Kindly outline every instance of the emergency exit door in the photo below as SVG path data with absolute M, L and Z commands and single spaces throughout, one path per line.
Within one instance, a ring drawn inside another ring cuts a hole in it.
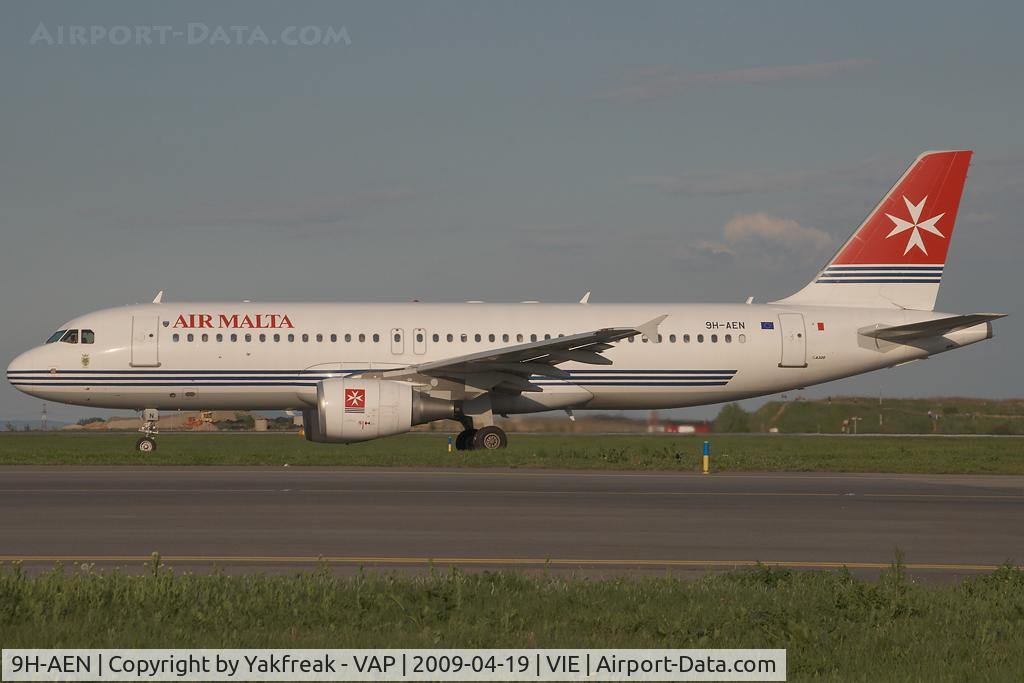
M 391 350 L 393 355 L 400 355 L 404 353 L 404 330 L 399 328 L 393 328 L 391 331 Z
M 135 367 L 152 367 L 159 366 L 158 348 L 159 318 L 155 316 L 132 316 L 131 358 L 130 364 Z
M 807 367 L 806 356 L 806 333 L 803 315 L 798 313 L 781 313 L 779 316 L 781 336 L 782 335 L 780 367 Z
M 414 328 L 414 338 L 413 343 L 414 353 L 418 355 L 422 355 L 426 353 L 426 330 L 423 328 Z

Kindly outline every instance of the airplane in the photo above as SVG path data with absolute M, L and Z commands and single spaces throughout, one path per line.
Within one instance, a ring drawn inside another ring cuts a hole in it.
M 152 303 L 100 310 L 67 321 L 42 344 L 18 356 L 7 369 L 8 382 L 24 393 L 52 402 L 142 411 L 137 451 L 154 452 L 160 410 L 295 410 L 303 413 L 304 436 L 315 443 L 354 443 L 406 432 L 416 425 L 449 418 L 463 424 L 455 445 L 460 450 L 504 448 L 509 440 L 493 416 L 563 410 L 665 409 L 718 403 L 777 393 L 916 361 L 992 338 L 995 313 L 957 315 L 933 311 L 972 154 L 970 150 L 927 152 L 918 157 L 828 263 L 798 293 L 766 304 L 616 304 L 576 303 L 307 303 L 163 302 L 161 292 Z

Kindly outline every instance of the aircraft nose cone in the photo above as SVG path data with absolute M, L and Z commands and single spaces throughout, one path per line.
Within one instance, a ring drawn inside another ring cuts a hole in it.
M 19 355 L 10 362 L 7 368 L 7 381 L 24 393 L 31 393 L 27 387 L 22 386 L 18 383 L 18 379 L 24 377 L 27 371 L 36 370 L 39 368 L 33 368 L 32 365 L 34 354 L 34 350 L 30 350 Z

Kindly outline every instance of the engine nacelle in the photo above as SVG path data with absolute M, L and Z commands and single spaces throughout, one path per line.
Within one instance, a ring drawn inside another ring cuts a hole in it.
M 305 435 L 308 440 L 323 443 L 353 443 L 408 432 L 413 425 L 456 417 L 456 404 L 452 401 L 431 397 L 402 382 L 385 380 L 339 378 L 324 380 L 318 383 L 316 409 L 304 412 Z

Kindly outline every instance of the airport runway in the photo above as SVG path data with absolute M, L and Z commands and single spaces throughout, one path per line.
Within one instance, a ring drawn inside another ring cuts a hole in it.
M 321 556 L 337 567 L 423 568 L 432 563 L 477 568 L 559 568 L 603 573 L 723 570 L 759 561 L 803 568 L 829 568 L 845 564 L 860 572 L 876 572 L 890 563 L 898 547 L 912 572 L 941 578 L 988 570 L 1008 560 L 1024 564 L 1024 477 L 962 475 L 700 474 L 446 469 L 421 470 L 278 467 L 6 467 L 0 468 L 0 560 L 46 566 L 57 560 L 138 566 L 156 550 L 172 565 L 194 569 L 217 565 L 237 570 L 277 570 L 314 565 Z

